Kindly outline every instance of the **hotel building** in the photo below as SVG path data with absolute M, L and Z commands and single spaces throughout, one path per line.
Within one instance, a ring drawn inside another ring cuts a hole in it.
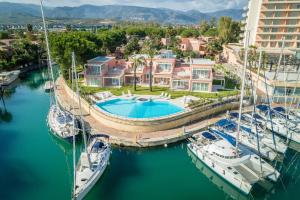
M 252 45 L 263 48 L 267 52 L 271 53 L 275 51 L 279 52 L 282 42 L 282 38 L 285 37 L 285 46 L 286 50 L 300 51 L 300 0 L 249 0 L 248 7 L 245 7 L 245 12 L 243 16 L 244 17 L 245 29 L 250 31 L 249 44 Z M 246 33 L 245 31 L 244 36 L 244 42 L 245 44 Z
M 198 92 L 213 92 L 212 82 L 213 84 L 213 67 L 215 63 L 213 61 L 206 59 L 190 59 L 187 63 L 181 60 L 177 60 L 174 54 L 168 51 L 155 56 L 152 60 L 153 64 L 152 71 L 153 78 L 152 80 L 153 86 L 167 87 L 173 90 L 178 90 Z M 134 69 L 132 60 L 132 56 L 128 61 L 122 60 L 118 60 L 113 57 L 102 57 L 100 56 L 87 61 L 85 66 L 84 79 L 86 86 L 103 87 L 120 87 L 124 85 L 132 85 L 134 82 Z M 148 86 L 150 79 L 150 70 L 149 65 L 151 60 L 148 55 L 133 55 L 141 57 L 144 59 L 144 64 L 137 66 L 136 73 L 136 79 L 137 85 L 144 86 Z

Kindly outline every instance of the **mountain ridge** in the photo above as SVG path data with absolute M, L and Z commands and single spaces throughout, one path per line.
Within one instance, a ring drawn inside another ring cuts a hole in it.
M 87 4 L 75 7 L 64 6 L 62 7 L 44 7 L 46 17 L 52 19 L 106 19 L 124 21 L 153 21 L 165 24 L 197 24 L 203 20 L 208 20 L 213 17 L 219 18 L 221 16 L 229 16 L 236 20 L 240 20 L 242 17 L 242 9 L 236 9 L 222 10 L 210 13 L 203 13 L 197 10 L 185 11 L 174 10 L 166 8 L 153 8 L 136 6 L 118 5 L 108 5 L 98 6 Z M 41 13 L 39 5 L 4 2 L 0 2 L 0 23 L 3 24 L 8 23 L 17 24 L 36 23 L 40 22 Z

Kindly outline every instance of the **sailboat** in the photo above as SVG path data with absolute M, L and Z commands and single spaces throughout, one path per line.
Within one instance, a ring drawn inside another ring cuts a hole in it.
M 282 136 L 295 142 L 300 143 L 300 131 L 296 124 L 290 122 L 283 118 L 277 116 L 275 112 L 271 110 L 269 106 L 265 105 L 258 105 L 257 108 L 261 117 L 264 118 L 266 126 L 269 130 L 276 132 L 277 134 Z M 272 123 L 271 121 L 272 118 Z
M 242 125 L 241 126 L 240 136 L 241 138 L 240 143 L 255 153 L 260 155 L 265 158 L 272 161 L 274 160 L 277 154 L 269 147 L 262 142 L 262 138 L 260 137 L 257 138 L 256 134 L 251 131 L 251 128 L 250 130 Z M 227 119 L 222 119 L 215 123 L 215 127 L 211 128 L 211 129 L 214 133 L 218 134 L 225 139 L 230 141 L 234 141 L 232 143 L 234 146 L 236 142 L 235 137 L 237 133 L 237 124 L 234 122 Z M 259 148 L 257 144 L 257 139 L 259 140 L 260 144 Z
M 287 146 L 282 139 L 277 136 L 273 136 L 271 132 L 263 129 L 262 126 L 264 126 L 264 122 L 262 117 L 257 114 L 253 114 L 253 118 L 250 114 L 246 113 L 241 115 L 243 116 L 241 117 L 243 124 L 242 126 L 244 127 L 243 129 L 246 133 L 247 134 L 254 136 L 258 134 L 258 136 L 261 142 L 272 149 L 280 153 L 284 154 L 287 150 Z M 238 117 L 238 113 L 236 112 L 230 112 L 229 114 L 230 118 L 234 121 L 236 121 Z M 253 124 L 255 120 L 256 124 L 253 125 Z M 257 126 L 254 129 L 253 126 Z M 273 138 L 275 140 L 275 144 L 273 140 Z
M 72 78 L 75 83 L 78 102 L 80 114 L 80 119 L 82 126 L 82 131 L 84 142 L 84 151 L 80 155 L 79 160 L 76 167 L 75 146 L 75 139 L 73 139 L 73 147 L 74 151 L 73 155 L 74 175 L 74 180 L 73 199 L 79 200 L 83 199 L 86 195 L 93 187 L 99 179 L 105 170 L 109 162 L 111 151 L 110 146 L 108 142 L 109 138 L 108 136 L 99 134 L 91 136 L 89 141 L 87 141 L 87 136 L 83 119 L 82 114 L 81 104 L 78 85 L 77 74 L 75 64 L 75 56 L 73 51 L 72 56 Z M 75 121 L 75 117 L 73 117 L 73 121 Z
M 188 148 L 204 163 L 220 176 L 248 195 L 251 190 L 253 185 L 262 179 L 266 178 L 276 182 L 279 177 L 280 173 L 274 168 L 260 157 L 243 146 L 239 144 L 239 139 L 243 101 L 245 88 L 246 67 L 247 65 L 249 30 L 248 32 L 245 45 L 245 56 L 243 72 L 242 83 L 239 112 L 239 117 L 238 121 L 237 134 L 234 141 L 234 145 L 219 135 L 209 131 L 202 132 L 193 136 L 192 141 L 188 144 Z M 260 150 L 258 144 L 258 151 Z
M 50 94 L 50 107 L 49 112 L 47 118 L 47 123 L 52 133 L 59 138 L 68 139 L 72 138 L 73 135 L 77 135 L 79 132 L 77 128 L 76 129 L 72 129 L 73 125 L 78 125 L 77 122 L 72 120 L 72 118 L 71 113 L 68 112 L 61 108 L 57 100 L 56 95 L 56 87 L 54 75 L 53 70 L 52 60 L 50 50 L 47 31 L 44 14 L 43 7 L 43 1 L 41 0 L 40 2 L 41 6 L 41 10 L 43 23 L 45 37 L 46 43 L 48 62 L 49 74 L 51 75 L 50 80 L 51 84 L 53 88 L 53 92 L 51 93 Z

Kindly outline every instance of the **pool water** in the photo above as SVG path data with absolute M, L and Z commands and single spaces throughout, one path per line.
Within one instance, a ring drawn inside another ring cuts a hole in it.
M 116 115 L 129 118 L 156 118 L 170 115 L 183 111 L 184 109 L 169 102 L 165 101 L 158 101 L 154 100 L 150 101 L 142 101 L 131 99 L 124 99 L 118 98 L 120 99 L 115 99 L 97 104 L 97 106 L 105 111 L 110 113 Z

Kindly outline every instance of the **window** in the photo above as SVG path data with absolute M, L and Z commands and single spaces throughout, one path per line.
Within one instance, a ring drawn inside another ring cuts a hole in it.
M 189 85 L 188 87 L 188 81 L 174 80 L 173 83 L 173 88 L 180 89 L 188 89 Z
M 193 79 L 206 79 L 210 78 L 209 73 L 209 71 L 208 70 L 204 70 L 194 69 L 192 73 L 193 75 Z
M 100 75 L 101 73 L 101 66 L 98 66 L 90 65 L 88 66 L 87 67 L 87 72 L 86 70 L 87 75 Z
M 207 92 L 208 90 L 208 83 L 193 83 L 192 88 L 193 91 L 203 91 Z
M 171 71 L 171 66 L 173 66 L 169 63 L 159 63 L 157 66 L 158 71 Z
M 101 83 L 101 79 L 97 77 L 87 77 L 86 80 L 86 84 L 89 86 L 97 86 L 101 87 L 102 86 Z

